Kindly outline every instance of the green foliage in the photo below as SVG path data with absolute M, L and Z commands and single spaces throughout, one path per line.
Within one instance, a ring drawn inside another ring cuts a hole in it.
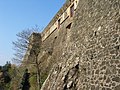
M 37 88 L 37 79 L 36 75 L 32 75 L 30 78 L 31 90 L 36 90 Z
M 20 89 L 25 90 L 29 90 L 30 86 L 29 80 L 30 76 L 30 73 L 28 73 L 28 69 L 25 69 L 25 71 L 23 75 L 22 80 L 20 86 L 21 86 Z
M 41 87 L 42 85 L 45 81 L 48 76 L 48 73 L 45 73 L 41 74 Z
M 4 90 L 8 90 L 8 89 L 10 86 L 11 77 L 9 73 L 9 69 L 11 69 L 11 64 L 12 63 L 8 62 L 3 66 L 0 66 L 0 88 L 4 88 Z
M 2 70 L 2 66 L 0 66 L 0 73 Z
M 9 62 L 7 62 L 4 66 L 0 66 L 0 90 L 2 90 L 2 88 L 5 90 L 18 90 L 20 83 L 21 77 L 22 79 L 23 72 L 24 68 L 23 70 L 24 67 L 18 67 L 14 65 L 10 65 L 12 64 Z
M 11 63 L 7 63 L 3 66 L 0 66 L 0 76 L 1 74 L 0 78 L 0 90 L 2 90 L 1 88 L 4 88 L 4 90 L 18 90 L 19 86 L 20 88 L 21 82 L 23 82 L 21 83 L 25 82 L 24 75 L 26 72 L 24 72 L 25 68 L 26 67 L 20 66 L 22 67 L 18 67 L 14 65 L 9 64 Z M 32 68 L 31 68 L 30 72 L 30 76 L 29 80 L 30 84 L 30 89 L 33 90 L 37 90 L 37 79 L 36 68 L 34 67 Z M 41 79 L 40 84 L 41 87 L 42 85 L 46 79 L 48 75 L 48 72 L 41 72 L 40 81 Z M 4 75 L 3 73 L 4 71 Z
M 37 79 L 35 75 L 34 75 L 30 77 L 30 82 L 32 85 L 36 85 L 37 80 L 36 82 Z

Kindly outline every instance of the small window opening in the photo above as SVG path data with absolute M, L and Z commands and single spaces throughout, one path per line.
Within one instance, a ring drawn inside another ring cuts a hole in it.
M 66 28 L 66 29 L 70 29 L 71 28 L 71 24 L 73 23 L 70 23 Z
M 58 30 L 60 27 L 60 18 L 58 21 Z
M 74 3 L 70 8 L 70 17 L 73 17 L 74 13 Z

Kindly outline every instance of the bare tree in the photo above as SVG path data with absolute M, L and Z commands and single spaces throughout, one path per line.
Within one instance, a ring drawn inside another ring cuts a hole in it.
M 29 38 L 30 36 L 33 32 L 37 32 L 39 28 L 37 27 L 29 29 L 27 29 L 22 31 L 17 34 L 16 33 L 17 39 L 17 40 L 12 42 L 13 46 L 14 46 L 13 49 L 15 51 L 14 56 L 12 59 L 13 62 L 19 64 L 17 63 L 21 63 L 21 61 L 22 61 L 25 54 L 27 50 L 29 42 Z
M 32 65 L 36 70 L 37 71 L 33 74 L 35 75 L 37 80 L 36 79 L 37 83 L 37 89 L 40 90 L 41 84 L 41 71 L 40 66 L 41 62 L 39 61 L 38 60 L 38 56 L 40 52 L 41 47 L 40 46 L 40 42 L 42 41 L 39 41 L 41 38 L 41 36 L 40 33 L 36 33 L 38 30 L 38 28 L 32 28 L 34 29 L 30 29 L 24 30 L 21 32 L 17 34 L 17 38 L 18 37 L 16 41 L 13 42 L 15 53 L 13 59 L 14 62 L 21 63 L 24 65 L 26 65 L 25 68 L 28 64 L 28 69 L 30 64 L 30 66 Z M 36 41 L 36 39 L 30 40 L 32 38 L 32 34 L 34 36 L 38 36 L 36 35 L 40 36 L 40 37 L 37 37 L 39 40 Z M 27 55 L 27 52 L 31 53 L 29 54 L 31 55 Z M 26 58 L 25 55 L 29 57 L 26 59 L 24 58 Z M 29 47 L 32 46 L 32 48 Z

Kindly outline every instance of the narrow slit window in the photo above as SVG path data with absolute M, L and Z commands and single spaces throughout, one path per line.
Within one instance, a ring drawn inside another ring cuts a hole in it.
M 60 27 L 60 18 L 58 21 L 58 30 Z

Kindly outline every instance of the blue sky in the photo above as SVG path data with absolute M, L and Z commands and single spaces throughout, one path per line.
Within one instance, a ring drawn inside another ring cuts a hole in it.
M 35 27 L 35 25 L 38 25 L 39 28 L 43 28 L 44 27 L 49 23 L 52 18 L 62 6 L 65 2 L 67 0 L 0 0 L 0 65 L 4 65 L 6 62 L 7 61 L 11 61 L 11 59 L 13 56 L 13 52 L 14 52 L 12 48 L 13 48 L 12 41 L 15 41 L 16 39 L 16 34 L 21 31 L 25 29 Z

